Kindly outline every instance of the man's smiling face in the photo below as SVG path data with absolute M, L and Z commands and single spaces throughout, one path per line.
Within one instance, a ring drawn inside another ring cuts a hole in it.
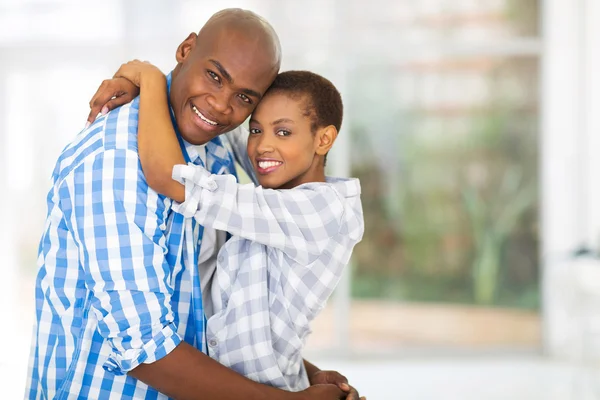
M 248 118 L 275 77 L 279 68 L 279 55 L 275 52 L 272 44 L 256 26 L 244 20 L 234 26 L 230 24 L 216 24 L 203 28 L 199 35 L 192 34 L 179 46 L 177 56 L 178 64 L 173 74 L 170 96 L 171 103 L 180 133 L 185 140 L 193 144 L 204 144 L 219 135 L 237 127 Z

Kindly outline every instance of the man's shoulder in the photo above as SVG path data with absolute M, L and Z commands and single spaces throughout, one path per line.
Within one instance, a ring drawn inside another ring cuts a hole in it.
M 241 125 L 236 128 L 222 135 L 221 136 L 223 142 L 228 144 L 234 147 L 237 143 L 244 142 L 244 146 L 247 141 L 248 134 L 248 130 L 245 126 Z
M 218 136 L 214 138 L 206 144 L 207 157 L 213 160 L 209 160 L 209 163 L 216 161 L 223 165 L 230 165 L 230 170 L 226 173 L 232 173 L 235 169 L 234 165 L 236 140 L 243 128 L 238 127 L 233 130 Z
M 104 136 L 104 146 L 105 150 L 117 150 L 121 149 L 134 151 L 136 154 L 138 150 L 137 139 L 139 108 L 139 96 L 131 102 L 115 109 L 109 112 L 104 118 L 103 130 Z
M 104 153 L 111 151 L 123 154 L 129 152 L 137 153 L 138 102 L 136 98 L 134 101 L 110 111 L 107 115 L 99 117 L 87 128 L 82 131 L 64 148 L 59 157 L 53 173 L 56 180 L 67 175 L 73 170 L 88 160 L 101 158 Z

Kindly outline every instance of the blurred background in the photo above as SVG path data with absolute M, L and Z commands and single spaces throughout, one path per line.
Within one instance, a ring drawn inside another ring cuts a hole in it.
M 191 31 L 197 31 L 214 12 L 227 7 L 249 8 L 267 18 L 279 33 L 284 53 L 283 69 L 306 69 L 320 73 L 334 82 L 345 100 L 345 122 L 329 162 L 329 174 L 360 177 L 367 232 L 328 308 L 315 322 L 306 357 L 322 367 L 341 370 L 369 399 L 600 399 L 600 382 L 596 376 L 600 331 L 600 270 L 595 254 L 600 241 L 600 188 L 598 184 L 600 139 L 600 3 L 596 0 L 315 0 L 296 1 L 106 0 L 100 3 L 69 0 L 0 0 L 0 186 L 2 277 L 0 281 L 0 314 L 4 323 L 0 335 L 4 356 L 0 360 L 0 392 L 5 399 L 22 398 L 35 305 L 33 289 L 38 243 L 43 227 L 51 172 L 60 150 L 84 127 L 90 99 L 103 79 L 111 77 L 121 63 L 136 58 L 153 62 L 166 73 L 175 66 L 175 48 Z

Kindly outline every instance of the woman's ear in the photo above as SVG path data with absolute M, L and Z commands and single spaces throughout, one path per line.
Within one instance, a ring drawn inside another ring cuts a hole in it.
M 316 134 L 317 138 L 317 144 L 316 153 L 323 156 L 327 154 L 333 145 L 337 137 L 338 133 L 337 129 L 333 125 L 329 125 L 329 126 L 319 129 Z
M 178 47 L 176 53 L 176 59 L 178 63 L 182 63 L 187 58 L 191 51 L 195 46 L 197 34 L 193 32 L 188 35 L 188 36 Z

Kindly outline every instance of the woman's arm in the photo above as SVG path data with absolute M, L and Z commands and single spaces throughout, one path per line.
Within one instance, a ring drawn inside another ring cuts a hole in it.
M 181 148 L 172 124 L 167 97 L 166 80 L 164 75 L 148 71 L 141 74 L 140 85 L 140 104 L 138 130 L 138 151 L 143 171 L 149 186 L 156 191 L 179 202 L 183 202 L 185 198 L 184 186 L 171 178 L 174 165 L 185 163 Z
M 174 167 L 173 177 L 186 185 L 186 201 L 173 209 L 187 217 L 193 216 L 202 225 L 216 229 L 227 231 L 236 236 L 240 236 L 258 243 L 280 249 L 297 260 L 308 263 L 310 259 L 321 254 L 323 249 L 340 230 L 345 209 L 341 195 L 327 184 L 315 183 L 291 190 L 280 190 L 266 189 L 249 184 L 239 184 L 233 175 L 215 175 L 196 165 L 178 165 Z
M 140 88 L 140 104 L 138 128 L 138 151 L 143 171 L 149 186 L 156 191 L 179 202 L 183 202 L 185 198 L 184 187 L 172 179 L 173 166 L 177 164 L 186 164 L 173 126 L 169 108 L 166 79 L 163 73 L 156 67 L 149 63 L 135 60 L 122 65 L 114 76 L 116 78 L 123 78 Z M 101 98 L 102 94 L 97 93 L 95 98 Z M 118 104 L 119 98 L 113 100 Z

